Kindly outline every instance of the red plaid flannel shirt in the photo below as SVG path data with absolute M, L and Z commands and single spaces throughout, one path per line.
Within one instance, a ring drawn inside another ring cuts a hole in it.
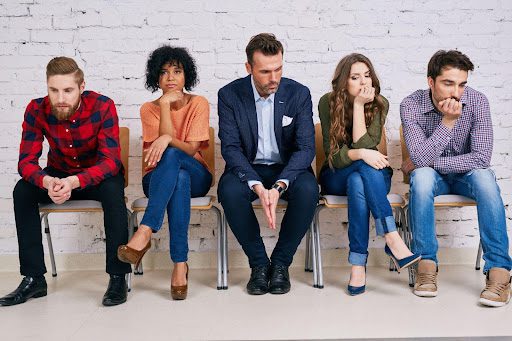
M 78 177 L 82 189 L 92 185 L 96 185 L 105 179 L 124 171 L 120 156 L 119 130 L 117 112 L 113 101 L 107 97 L 91 91 L 84 91 L 81 97 L 81 102 L 79 108 L 69 119 L 60 121 L 52 114 L 48 96 L 32 100 L 26 108 L 24 119 L 18 166 L 18 172 L 26 181 L 43 188 L 43 177 L 48 174 L 39 165 L 39 157 L 41 156 L 43 139 L 47 139 L 49 146 L 47 166 Z

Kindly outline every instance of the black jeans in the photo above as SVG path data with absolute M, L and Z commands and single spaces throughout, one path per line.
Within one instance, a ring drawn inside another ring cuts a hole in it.
M 13 194 L 16 225 L 19 249 L 20 273 L 24 276 L 40 276 L 46 273 L 42 241 L 42 231 L 38 203 L 52 203 L 47 191 L 21 179 L 15 186 Z M 124 178 L 121 174 L 103 180 L 100 184 L 81 190 L 77 189 L 73 190 L 70 200 L 96 200 L 101 202 L 103 207 L 106 238 L 106 272 L 110 274 L 123 274 L 131 272 L 131 266 L 118 260 L 117 255 L 117 249 L 119 245 L 128 243 L 128 230 L 127 211 L 124 198 Z M 70 175 L 48 167 L 44 170 L 51 176 L 62 178 Z
M 237 176 L 230 172 L 225 172 L 219 181 L 218 192 L 219 200 L 223 206 L 225 215 L 233 233 L 242 247 L 249 260 L 250 267 L 272 264 L 288 266 L 292 263 L 293 257 L 301 241 L 311 224 L 318 201 L 319 195 L 317 182 L 313 174 L 307 170 L 300 174 L 283 195 L 283 199 L 288 200 L 288 205 L 280 227 L 279 238 L 269 261 L 260 232 L 260 228 L 251 204 L 257 197 L 251 190 L 246 182 L 241 182 Z M 265 188 L 269 188 L 276 181 L 284 166 L 280 165 L 253 165 L 254 170 L 262 177 Z

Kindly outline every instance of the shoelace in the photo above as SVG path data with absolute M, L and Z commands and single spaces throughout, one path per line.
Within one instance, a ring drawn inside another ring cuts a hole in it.
M 435 273 L 418 273 L 417 276 L 418 280 L 418 284 L 421 286 L 422 285 L 427 285 L 429 284 L 436 285 L 436 281 L 437 281 L 436 277 L 437 277 Z
M 495 294 L 499 296 L 501 296 L 507 288 L 509 283 L 502 283 L 490 280 L 488 280 L 485 287 L 484 291 L 488 291 Z

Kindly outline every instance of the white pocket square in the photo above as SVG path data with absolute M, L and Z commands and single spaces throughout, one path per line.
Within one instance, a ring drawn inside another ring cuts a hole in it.
M 291 124 L 293 120 L 293 119 L 294 118 L 290 117 L 283 115 L 282 122 L 282 127 L 285 127 Z

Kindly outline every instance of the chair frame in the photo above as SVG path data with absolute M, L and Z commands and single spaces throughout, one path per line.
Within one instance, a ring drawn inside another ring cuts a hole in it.
M 52 277 L 56 277 L 57 275 L 56 265 L 48 217 L 52 213 L 99 213 L 103 212 L 100 201 L 90 200 L 71 200 L 59 205 L 53 204 L 40 204 L 39 207 L 40 217 L 42 224 L 44 221 L 44 231 L 46 235 L 52 270 Z M 125 189 L 128 185 L 129 163 L 128 164 L 129 148 L 129 127 L 119 127 L 119 136 L 121 151 L 121 158 L 124 170 Z M 127 274 L 128 284 L 129 289 L 131 289 L 131 278 L 130 274 Z M 129 222 L 132 213 L 127 207 L 128 220 Z
M 213 204 L 216 199 L 215 196 L 208 195 L 201 198 L 209 198 L 209 201 L 208 205 L 194 205 L 194 197 L 192 200 L 191 210 L 202 211 L 207 211 L 211 210 L 216 214 L 217 220 L 217 290 L 223 290 L 228 288 L 224 281 L 225 275 L 223 275 L 226 271 L 224 266 L 225 262 L 224 260 L 227 256 L 226 248 L 227 240 L 225 232 L 223 216 L 220 210 L 215 206 Z M 213 172 L 211 187 L 213 187 L 215 183 L 215 143 L 214 130 L 211 126 L 209 129 L 209 144 L 207 149 L 202 154 L 209 168 Z M 135 200 L 132 204 L 132 210 L 133 212 L 129 224 L 129 238 L 132 237 L 138 226 L 138 213 L 146 211 L 147 198 L 143 197 Z M 139 267 L 134 270 L 134 275 L 143 275 L 143 270 L 142 263 L 140 263 Z M 141 161 L 142 170 L 144 170 L 146 166 L 144 159 L 144 152 L 143 150 Z M 140 200 L 146 200 L 146 204 L 136 205 Z

